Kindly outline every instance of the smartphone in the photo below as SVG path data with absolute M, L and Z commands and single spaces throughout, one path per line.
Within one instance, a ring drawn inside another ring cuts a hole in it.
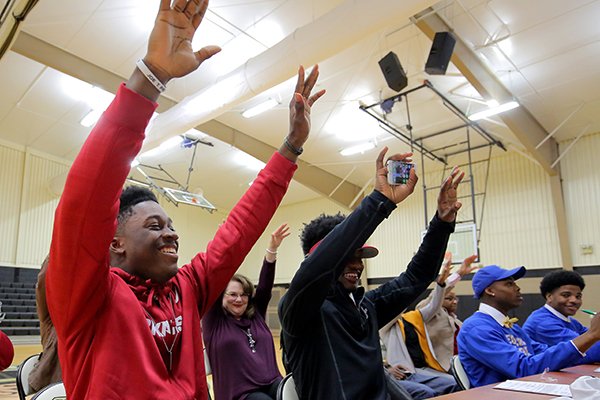
M 391 160 L 387 160 L 388 178 L 388 183 L 391 185 L 395 185 L 406 184 L 410 176 L 410 170 L 416 166 L 414 164 L 401 161 Z

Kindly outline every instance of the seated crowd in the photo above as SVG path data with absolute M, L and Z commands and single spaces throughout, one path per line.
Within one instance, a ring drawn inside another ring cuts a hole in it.
M 44 353 L 30 378 L 33 390 L 62 379 L 69 399 L 208 399 L 204 352 L 212 367 L 215 400 L 274 400 L 282 378 L 276 359 L 277 350 L 265 319 L 274 281 L 277 250 L 291 229 L 283 224 L 271 234 L 257 284 L 235 272 L 267 227 L 283 197 L 297 167 L 296 162 L 309 135 L 311 107 L 325 92 L 312 93 L 318 78 L 317 65 L 307 76 L 301 66 L 289 107 L 290 125 L 281 145 L 210 241 L 188 264 L 178 268 L 179 237 L 173 223 L 150 189 L 123 186 L 132 161 L 140 150 L 145 131 L 166 82 L 188 75 L 221 49 L 211 45 L 194 52 L 190 43 L 207 10 L 208 0 L 162 0 L 145 56 L 94 128 L 72 166 L 56 214 L 50 253 L 40 272 L 37 294 Z M 451 273 L 451 255 L 445 252 L 461 206 L 457 190 L 465 174 L 455 167 L 439 188 L 437 210 L 419 247 L 411 260 L 397 260 L 397 269 L 406 262 L 406 271 L 371 291 L 360 286 L 365 260 L 377 256 L 380 250 L 364 243 L 414 190 L 418 179 L 413 168 L 406 184 L 390 185 L 385 164 L 387 148 L 383 148 L 375 161 L 374 189 L 349 216 L 323 214 L 306 223 L 300 237 L 304 257 L 278 306 L 283 362 L 287 373 L 292 374 L 300 400 L 353 400 L 424 399 L 460 390 L 449 370 L 452 358 L 458 355 L 473 387 L 588 362 L 600 361 L 600 317 L 593 318 L 589 331 L 572 317 L 581 305 L 584 280 L 575 272 L 552 273 L 542 280 L 541 291 L 547 304 L 534 312 L 522 330 L 507 314 L 523 302 L 516 280 L 526 275 L 524 266 L 509 271 L 493 265 L 478 269 L 472 280 L 474 294 L 481 302 L 479 310 L 462 323 L 457 316 L 457 297 L 453 289 L 460 279 L 474 271 L 475 256 L 467 257 L 455 273 Z M 0 369 L 12 360 L 12 344 L 0 334 Z M 411 311 L 406 310 L 434 282 L 432 293 Z M 410 162 L 412 153 L 392 154 L 388 159 Z

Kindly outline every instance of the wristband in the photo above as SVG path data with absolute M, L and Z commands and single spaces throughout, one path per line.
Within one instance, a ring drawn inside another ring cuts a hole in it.
M 142 59 L 140 59 L 136 62 L 136 66 L 153 86 L 161 93 L 165 91 L 166 87 L 154 74 L 146 65 Z
M 287 147 L 289 151 L 298 156 L 302 154 L 303 153 L 303 149 L 302 147 L 298 148 L 295 147 L 289 142 L 288 137 L 286 137 L 284 143 L 286 147 Z
M 268 253 L 273 255 L 277 255 L 277 251 L 271 251 L 271 250 L 267 248 L 266 251 Z

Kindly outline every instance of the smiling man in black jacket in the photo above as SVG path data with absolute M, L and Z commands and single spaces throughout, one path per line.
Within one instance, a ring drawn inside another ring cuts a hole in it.
M 417 179 L 413 168 L 406 184 L 390 186 L 387 180 L 387 170 L 383 162 L 387 147 L 377 157 L 375 190 L 363 200 L 357 209 L 340 222 L 340 218 L 323 216 L 307 225 L 302 233 L 303 249 L 306 257 L 293 279 L 279 307 L 286 366 L 292 373 L 301 400 L 363 399 L 376 400 L 389 400 L 379 341 L 378 330 L 408 306 L 437 276 L 450 235 L 453 231 L 457 212 L 461 205 L 457 200 L 457 187 L 465 174 L 455 168 L 442 185 L 438 199 L 438 210 L 431 222 L 419 250 L 408 265 L 406 272 L 376 289 L 368 292 L 358 285 L 364 267 L 362 259 L 376 256 L 377 250 L 364 244 L 384 218 L 388 217 L 398 204 L 413 192 Z M 410 162 L 411 153 L 393 155 L 389 158 Z

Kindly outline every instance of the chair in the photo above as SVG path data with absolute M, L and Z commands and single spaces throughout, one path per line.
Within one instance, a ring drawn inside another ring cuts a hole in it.
M 205 369 L 205 373 L 207 377 L 212 374 L 212 368 L 211 368 L 207 352 L 206 348 L 204 348 L 204 359 Z M 210 384 L 207 380 L 208 394 L 208 400 L 212 400 L 210 392 Z
M 286 375 L 280 383 L 277 390 L 277 397 L 276 395 L 277 400 L 299 400 L 298 394 L 297 394 L 294 381 L 291 373 Z
M 54 383 L 47 386 L 35 394 L 31 400 L 66 400 L 66 391 L 64 386 L 62 382 L 57 382 L 59 383 Z
M 29 387 L 28 377 L 34 366 L 39 359 L 42 353 L 32 355 L 27 358 L 18 366 L 16 379 L 16 383 L 18 395 L 20 400 L 26 400 L 26 396 L 32 394 L 33 390 Z
M 458 356 L 459 355 L 454 355 L 451 360 L 450 372 L 453 376 L 462 390 L 467 390 L 471 388 L 470 382 L 468 376 L 463 367 Z

